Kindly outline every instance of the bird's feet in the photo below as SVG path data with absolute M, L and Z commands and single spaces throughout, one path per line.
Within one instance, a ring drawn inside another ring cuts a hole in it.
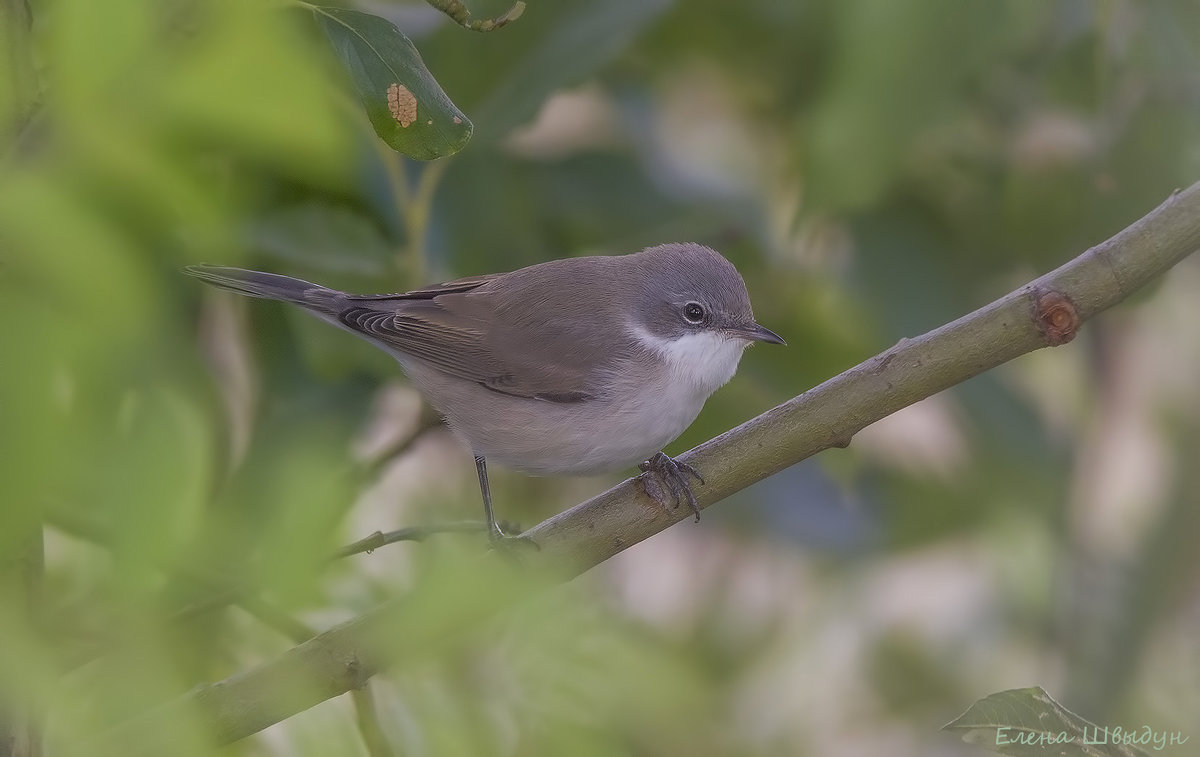
M 532 539 L 522 534 L 519 525 L 506 522 L 492 523 L 489 529 L 489 548 L 512 557 L 519 557 L 518 551 L 530 548 L 540 551 L 540 546 Z
M 676 509 L 686 500 L 695 516 L 697 523 L 700 518 L 700 508 L 687 476 L 693 477 L 703 486 L 704 481 L 700 474 L 690 465 L 676 460 L 659 451 L 649 460 L 638 465 L 643 474 L 637 477 L 647 495 L 665 509 L 667 505 L 666 491 L 670 492 Z

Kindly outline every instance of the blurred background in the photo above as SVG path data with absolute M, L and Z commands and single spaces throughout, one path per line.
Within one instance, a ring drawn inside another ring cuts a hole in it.
M 1200 6 L 1191 0 L 1010 3 L 835 0 L 530 0 L 523 17 L 492 33 L 470 33 L 422 2 L 365 2 L 355 6 L 396 22 L 476 132 L 460 154 L 427 163 L 403 158 L 381 143 L 349 93 L 345 76 L 303 4 L 217 0 L 1 0 L 5 50 L 0 100 L 0 706 L 11 732 L 29 710 L 42 713 L 53 754 L 85 754 L 95 733 L 192 688 L 268 661 L 305 637 L 421 585 L 445 594 L 395 639 L 454 636 L 456 643 L 405 647 L 399 664 L 355 700 L 340 696 L 223 750 L 234 755 L 981 755 L 939 728 L 980 698 L 1003 689 L 1038 685 L 1090 721 L 1200 736 L 1200 337 L 1200 257 L 1187 259 L 1160 282 L 1092 322 L 1070 346 L 1035 353 L 895 414 L 854 439 L 757 485 L 486 624 L 463 628 L 458 603 L 471 601 L 469 577 L 445 568 L 482 552 L 481 534 L 446 534 L 329 563 L 334 549 L 376 531 L 480 517 L 473 464 L 382 352 L 297 311 L 209 290 L 178 270 L 199 261 L 263 268 L 361 292 L 385 292 L 572 255 L 629 252 L 664 241 L 697 241 L 720 249 L 744 273 L 759 321 L 787 338 L 788 348 L 756 348 L 669 453 L 679 453 L 893 345 L 977 308 L 1112 235 L 1200 176 Z M 634 473 L 575 480 L 533 479 L 496 470 L 491 483 L 500 516 L 528 527 Z M 201 720 L 184 716 L 166 738 L 173 754 L 204 754 Z M 477 18 L 503 13 L 508 3 L 476 1 Z

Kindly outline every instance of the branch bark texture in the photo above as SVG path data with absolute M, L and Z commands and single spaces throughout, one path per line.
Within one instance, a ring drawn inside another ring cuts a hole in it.
M 1174 193 L 1149 215 L 1057 269 L 959 319 L 913 339 L 909 339 L 777 407 L 693 449 L 679 458 L 702 472 L 706 483 L 694 489 L 703 508 L 825 449 L 846 446 L 859 430 L 887 415 L 1030 351 L 1069 342 L 1085 320 L 1115 305 L 1200 247 L 1200 183 Z M 160 719 L 174 708 L 199 708 L 209 714 L 221 743 L 238 739 L 349 689 L 396 660 L 378 631 L 407 597 L 330 630 L 258 668 L 198 690 L 111 732 L 108 746 L 137 744 L 136 734 L 170 721 Z M 543 522 L 526 533 L 542 548 L 526 558 L 529 565 L 564 567 L 575 576 L 690 515 L 687 507 L 668 512 L 650 501 L 632 479 Z M 288 685 L 299 680 L 310 681 L 308 686 Z M 488 608 L 475 608 L 472 614 L 488 612 Z

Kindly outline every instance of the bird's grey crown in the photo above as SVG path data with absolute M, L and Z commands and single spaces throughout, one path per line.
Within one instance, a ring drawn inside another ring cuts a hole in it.
M 711 248 L 695 243 L 669 243 L 648 248 L 629 257 L 641 275 L 629 277 L 635 284 L 634 301 L 629 304 L 640 325 L 657 337 L 673 339 L 698 330 L 750 326 L 754 321 L 750 300 L 744 280 L 731 263 Z M 688 302 L 696 302 L 704 308 L 708 317 L 700 324 L 691 324 L 682 318 L 682 309 Z

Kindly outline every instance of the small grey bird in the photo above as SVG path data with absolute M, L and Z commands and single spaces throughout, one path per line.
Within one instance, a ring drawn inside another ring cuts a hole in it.
M 745 283 L 733 265 L 712 249 L 695 243 L 670 243 L 626 255 L 581 257 L 550 261 L 506 273 L 465 278 L 399 294 L 353 295 L 282 275 L 209 265 L 189 266 L 187 272 L 208 283 L 244 294 L 296 304 L 329 322 L 362 337 L 393 355 L 419 390 L 474 453 L 491 539 L 504 537 L 494 518 L 486 470 L 486 459 L 532 475 L 587 475 L 639 465 L 646 494 L 665 505 L 664 484 L 678 506 L 685 498 L 699 519 L 699 509 L 686 475 L 704 481 L 694 469 L 660 452 L 692 423 L 708 397 L 733 376 L 746 346 L 755 341 L 783 344 L 785 340 L 755 322 Z

